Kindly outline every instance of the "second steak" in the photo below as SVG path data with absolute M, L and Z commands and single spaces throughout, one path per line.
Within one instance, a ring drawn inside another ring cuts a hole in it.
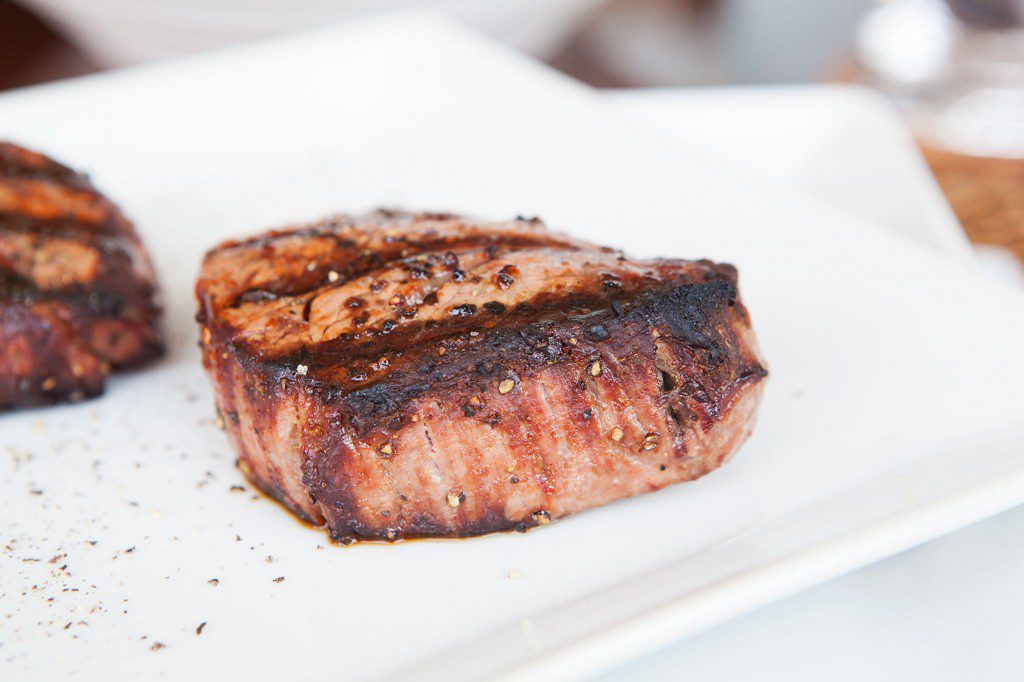
M 86 177 L 41 154 L 0 141 L 0 410 L 84 399 L 102 392 L 106 374 L 111 370 L 137 367 L 161 355 L 163 346 L 157 326 L 160 310 L 152 264 L 131 224 L 111 201 L 98 192 Z

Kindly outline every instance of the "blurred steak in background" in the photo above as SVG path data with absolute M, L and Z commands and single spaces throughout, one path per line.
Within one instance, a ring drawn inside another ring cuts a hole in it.
M 162 354 L 163 347 L 157 327 L 159 311 L 153 267 L 133 228 L 117 207 L 94 189 L 87 177 L 38 153 L 0 141 L 0 410 L 84 399 L 102 392 L 108 371 L 136 367 Z

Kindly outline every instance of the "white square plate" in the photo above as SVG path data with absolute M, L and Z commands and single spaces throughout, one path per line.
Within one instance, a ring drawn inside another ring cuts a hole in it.
M 591 92 L 442 22 L 410 15 L 365 23 L 202 57 L 0 96 L 0 134 L 84 168 L 135 220 L 157 263 L 167 297 L 170 356 L 156 367 L 111 381 L 107 396 L 85 404 L 2 416 L 0 438 L 10 469 L 0 484 L 0 527 L 6 549 L 0 561 L 0 659 L 4 678 L 173 679 L 357 679 L 398 674 L 473 680 L 485 676 L 564 677 L 594 670 L 1024 500 L 1024 423 L 1021 400 L 1024 298 L 983 284 L 929 252 L 829 209 L 610 116 Z M 699 481 L 607 506 L 524 535 L 335 548 L 263 499 L 229 489 L 243 484 L 223 435 L 212 426 L 212 402 L 194 344 L 192 284 L 202 252 L 222 238 L 343 209 L 380 205 L 454 209 L 495 218 L 535 212 L 556 227 L 642 255 L 703 256 L 734 262 L 772 372 L 758 430 L 733 463 Z
M 679 139 L 687 145 L 700 147 L 736 165 L 751 169 L 763 178 L 801 191 L 857 217 L 964 261 L 973 255 L 968 240 L 926 164 L 913 137 L 894 106 L 878 92 L 862 86 L 840 85 L 788 85 L 682 89 L 625 90 L 602 93 L 624 112 Z

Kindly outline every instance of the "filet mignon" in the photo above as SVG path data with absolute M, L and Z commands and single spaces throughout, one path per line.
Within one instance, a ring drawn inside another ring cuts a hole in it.
M 489 224 L 443 214 L 408 214 L 382 211 L 360 218 L 344 217 L 222 244 L 207 254 L 197 286 L 203 360 L 214 385 L 217 405 L 246 477 L 301 518 L 324 526 L 337 541 L 473 535 L 507 529 L 520 530 L 625 497 L 696 478 L 718 467 L 750 434 L 766 374 L 731 266 L 704 261 L 627 259 L 622 253 L 550 232 L 536 218 Z

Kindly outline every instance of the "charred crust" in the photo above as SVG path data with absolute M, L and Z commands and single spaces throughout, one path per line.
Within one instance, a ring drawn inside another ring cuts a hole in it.
M 724 307 L 734 305 L 736 298 L 736 287 L 733 282 L 711 281 L 699 286 L 682 287 L 672 290 L 651 309 L 651 319 L 660 318 L 677 339 L 692 347 L 713 351 L 724 350 L 716 330 L 708 325 L 708 320 Z
M 0 211 L 0 233 L 31 234 L 84 242 L 108 250 L 115 246 L 123 248 L 125 244 L 134 243 L 133 238 L 124 221 L 111 219 L 92 223 L 84 223 L 67 218 L 45 218 L 8 211 Z
M 0 298 L 15 302 L 29 302 L 37 299 L 41 296 L 41 291 L 34 282 L 0 263 Z
M 314 384 L 312 390 L 319 391 L 322 399 L 335 405 L 356 433 L 364 434 L 404 408 L 410 402 L 432 390 L 470 392 L 477 390 L 475 377 L 491 377 L 511 371 L 527 376 L 570 353 L 569 360 L 580 365 L 582 373 L 587 374 L 594 361 L 592 347 L 579 342 L 575 347 L 567 343 L 569 338 L 590 339 L 608 342 L 613 339 L 625 354 L 631 340 L 654 329 L 659 329 L 687 349 L 691 361 L 711 378 L 718 366 L 730 367 L 720 359 L 734 354 L 735 339 L 729 337 L 724 319 L 734 287 L 725 282 L 710 282 L 680 286 L 633 301 L 621 316 L 611 309 L 592 311 L 584 316 L 567 316 L 560 320 L 539 318 L 506 328 L 493 328 L 473 338 L 456 338 L 442 361 L 428 352 L 406 350 L 389 365 L 389 372 L 363 387 L 347 387 L 335 384 Z M 686 389 L 694 400 L 707 406 L 709 417 L 714 417 L 715 403 L 723 398 L 702 387 L 680 386 L 672 374 L 662 370 L 662 384 L 667 392 Z M 767 373 L 758 365 L 743 368 L 742 382 L 762 378 Z M 362 361 L 357 353 L 347 359 L 353 368 L 362 368 Z M 374 373 L 368 368 L 360 380 L 364 382 Z

